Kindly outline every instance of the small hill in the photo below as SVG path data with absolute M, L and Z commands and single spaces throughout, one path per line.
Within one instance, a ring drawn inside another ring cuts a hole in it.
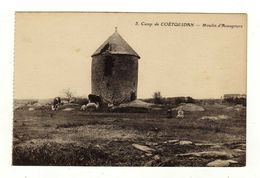
M 197 111 L 205 111 L 205 109 L 201 106 L 191 103 L 181 103 L 178 107 L 171 109 L 173 110 L 177 110 L 181 109 L 185 111 L 192 111 L 190 112 Z

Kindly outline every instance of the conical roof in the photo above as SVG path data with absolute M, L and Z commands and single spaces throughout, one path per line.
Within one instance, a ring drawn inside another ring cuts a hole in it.
M 121 36 L 117 31 L 116 31 L 96 50 L 92 56 L 94 56 L 100 54 L 105 51 L 111 54 L 122 54 L 135 56 L 139 58 L 141 57 L 131 48 L 131 47 Z

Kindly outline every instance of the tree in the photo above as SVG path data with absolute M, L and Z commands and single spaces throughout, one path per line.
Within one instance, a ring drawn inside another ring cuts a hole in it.
M 156 91 L 158 92 L 154 92 L 153 97 L 155 105 L 156 104 L 161 104 L 162 102 L 162 97 L 160 91 Z
M 187 99 L 187 103 L 195 103 L 195 99 L 191 98 L 193 97 L 188 96 Z
M 71 90 L 70 89 L 69 87 L 68 89 L 64 89 L 63 92 L 64 93 L 66 98 L 68 102 L 70 102 L 73 96 L 73 94 Z

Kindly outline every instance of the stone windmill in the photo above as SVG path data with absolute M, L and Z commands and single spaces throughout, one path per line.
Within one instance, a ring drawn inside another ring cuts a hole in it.
M 92 84 L 92 94 L 99 95 L 105 102 L 114 104 L 116 105 L 122 103 L 128 102 L 136 99 L 137 95 L 138 73 L 138 60 L 140 57 L 121 36 L 116 29 L 114 33 L 97 49 L 92 56 L 91 80 Z

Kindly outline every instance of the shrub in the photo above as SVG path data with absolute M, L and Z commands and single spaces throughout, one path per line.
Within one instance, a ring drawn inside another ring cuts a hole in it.
M 85 105 L 89 103 L 89 100 L 86 98 L 76 98 L 74 103 L 77 104 L 81 105 Z
M 37 101 L 39 100 L 32 100 L 28 102 L 29 105 L 33 105 L 39 102 Z
M 193 97 L 188 96 L 187 99 L 187 101 L 185 102 L 190 103 L 195 103 L 195 99 L 191 98 Z
M 154 92 L 153 97 L 155 105 L 156 104 L 162 104 L 162 97 L 160 91 L 156 91 L 158 92 Z
M 225 98 L 224 101 L 228 103 L 235 104 L 243 104 L 241 105 L 246 106 L 246 98 L 241 98 L 236 97 L 232 98 Z
M 174 98 L 174 103 L 175 105 L 179 105 L 181 103 L 185 103 L 185 97 L 178 97 Z
M 175 97 L 174 100 L 174 104 L 177 105 L 181 103 L 195 103 L 195 99 L 191 98 L 193 97 L 187 96 L 189 97 Z

